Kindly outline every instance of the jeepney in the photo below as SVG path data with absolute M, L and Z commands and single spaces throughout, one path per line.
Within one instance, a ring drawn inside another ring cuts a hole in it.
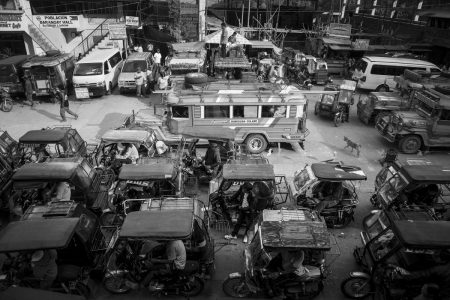
M 22 64 L 34 56 L 35 55 L 17 55 L 0 60 L 0 88 L 6 88 L 9 94 L 15 96 L 23 96 L 25 92 L 24 87 L 24 82 L 23 78 L 24 74 Z
M 387 116 L 378 119 L 376 126 L 379 133 L 390 142 L 397 143 L 399 149 L 406 154 L 411 154 L 416 153 L 423 147 L 450 147 L 450 96 L 442 94 L 435 89 L 430 89 L 426 88 L 415 92 L 413 101 L 417 103 L 414 110 L 408 111 L 401 110 L 392 112 Z
M 72 88 L 72 80 L 75 60 L 72 54 L 62 53 L 58 51 L 54 52 L 48 52 L 46 56 L 37 56 L 30 59 L 22 65 L 25 75 L 31 77 L 31 81 L 35 89 L 36 96 L 47 96 L 52 95 L 51 90 L 57 87 L 63 91 L 70 92 Z
M 393 111 L 401 110 L 405 110 L 409 109 L 410 105 L 410 101 L 402 96 L 397 92 L 370 92 L 370 95 L 360 95 L 359 100 L 357 104 L 357 114 L 359 119 L 364 123 L 368 125 L 369 123 L 377 124 L 379 119 L 385 116 Z

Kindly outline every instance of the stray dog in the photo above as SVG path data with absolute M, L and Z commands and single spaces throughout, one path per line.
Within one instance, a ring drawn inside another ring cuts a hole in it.
M 344 136 L 344 140 L 347 144 L 344 148 L 344 149 L 350 146 L 352 154 L 354 149 L 355 150 L 358 158 L 360 154 L 361 144 L 358 144 L 354 142 L 348 138 Z

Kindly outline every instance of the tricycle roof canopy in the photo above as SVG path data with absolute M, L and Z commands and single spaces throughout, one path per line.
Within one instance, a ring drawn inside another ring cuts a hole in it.
M 308 210 L 283 210 L 264 210 L 262 218 L 261 227 L 262 242 L 264 247 L 281 248 L 318 249 L 328 250 L 331 248 L 330 239 L 330 235 L 324 222 L 322 222 L 316 212 Z
M 50 181 L 54 180 L 61 181 L 66 181 L 70 180 L 75 173 L 79 163 L 74 161 L 73 159 L 69 159 L 66 161 L 62 161 L 61 160 L 39 163 L 32 163 L 26 164 L 21 167 L 16 171 L 12 177 L 13 181 Z
M 394 221 L 392 226 L 393 230 L 405 247 L 428 249 L 438 248 L 441 249 L 450 249 L 450 221 L 418 221 L 400 220 L 398 221 Z
M 316 163 L 311 165 L 311 169 L 317 178 L 323 180 L 339 181 L 352 180 L 366 180 L 367 178 L 363 171 L 360 168 L 352 166 L 345 166 L 337 164 Z
M 167 179 L 173 177 L 174 165 L 173 161 L 167 160 L 153 159 L 151 163 L 141 164 L 127 164 L 123 165 L 119 174 L 119 180 L 137 180 L 160 179 Z
M 434 183 L 450 183 L 450 166 L 426 165 L 405 165 L 403 168 L 404 172 L 401 172 L 404 174 L 408 181 L 416 181 Z
M 150 138 L 151 134 L 148 132 L 144 130 L 107 130 L 103 135 L 101 139 L 105 142 L 110 142 L 114 143 L 123 142 L 135 143 L 136 142 L 145 142 Z
M 28 68 L 36 66 L 52 67 L 57 66 L 65 61 L 70 59 L 74 57 L 73 56 L 72 54 L 63 53 L 59 53 L 59 54 L 52 56 L 36 56 L 32 58 L 28 61 L 24 63 L 22 67 L 24 68 Z
M 193 210 L 160 210 L 158 211 L 138 211 L 129 213 L 125 219 L 119 234 L 123 238 L 141 238 L 171 240 L 184 239 L 188 238 L 191 234 L 193 226 Z
M 66 247 L 72 238 L 79 221 L 79 218 L 57 218 L 53 219 L 43 219 L 20 221 L 9 223 L 0 233 L 0 252 L 30 251 L 34 250 L 51 249 L 57 249 Z
M 29 288 L 16 286 L 11 286 L 5 291 L 0 294 L 0 299 L 17 300 L 34 300 L 38 299 L 47 300 L 84 300 L 85 298 L 81 296 L 69 294 L 54 292 L 38 289 Z
M 64 139 L 66 133 L 67 132 L 60 129 L 46 129 L 42 130 L 33 130 L 29 131 L 22 136 L 19 140 L 20 143 L 34 144 L 43 143 L 57 143 Z
M 253 181 L 262 180 L 274 180 L 275 176 L 273 165 L 269 164 L 242 164 L 236 163 L 238 164 L 224 164 L 223 169 L 223 178 L 227 180 L 249 180 Z

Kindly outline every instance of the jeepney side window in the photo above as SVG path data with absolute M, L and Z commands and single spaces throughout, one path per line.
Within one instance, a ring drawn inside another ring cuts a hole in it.
M 215 105 L 207 106 L 205 104 L 204 109 L 204 118 L 229 118 L 230 116 L 230 106 L 217 106 Z
M 282 105 L 282 106 L 267 105 L 263 105 L 262 108 L 261 118 L 262 117 L 286 117 L 287 106 Z
M 258 112 L 258 106 L 250 106 L 237 105 L 233 106 L 233 117 L 236 118 L 257 118 Z
M 189 118 L 189 107 L 187 106 L 173 106 L 171 107 L 172 111 L 172 117 L 175 118 Z

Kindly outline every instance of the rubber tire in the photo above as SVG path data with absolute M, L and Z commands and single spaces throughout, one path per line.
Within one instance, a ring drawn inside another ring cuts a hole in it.
M 112 82 L 109 82 L 109 95 L 111 95 L 113 91 L 113 87 Z
M 417 153 L 420 149 L 422 145 L 422 142 L 420 137 L 415 135 L 408 135 L 402 138 L 401 138 L 398 144 L 399 150 L 406 154 L 413 154 Z M 414 142 L 417 146 L 411 149 L 407 148 L 409 142 Z
M 203 291 L 204 287 L 204 282 L 200 279 L 196 277 L 194 277 L 194 288 L 189 291 L 182 291 L 181 294 L 186 297 L 194 297 L 198 295 Z
M 245 298 L 250 297 L 251 293 L 248 289 L 246 293 L 245 292 L 240 294 L 236 293 L 233 292 L 233 288 L 239 285 L 244 281 L 244 277 L 240 277 L 236 278 L 228 278 L 223 282 L 222 287 L 224 293 L 228 296 L 234 298 Z
M 314 115 L 318 116 L 317 115 L 319 114 L 319 108 L 318 108 L 320 104 L 318 101 L 315 105 L 314 111 Z
M 340 288 L 341 288 L 341 292 L 347 297 L 351 299 L 362 299 L 366 297 L 371 294 L 371 289 L 365 293 L 364 293 L 360 295 L 355 295 L 355 293 L 352 294 L 348 292 L 347 288 L 346 288 L 348 283 L 350 283 L 353 281 L 362 281 L 363 283 L 367 283 L 370 287 L 370 279 L 369 279 L 362 277 L 348 277 L 342 282 Z M 352 285 L 351 283 L 350 288 Z
M 207 74 L 203 73 L 189 73 L 185 75 L 185 84 L 188 85 L 188 84 L 193 85 L 200 85 L 204 84 L 208 82 L 208 78 Z
M 389 92 L 389 88 L 388 86 L 383 84 L 383 85 L 378 86 L 375 91 L 378 92 Z
M 268 144 L 264 136 L 260 134 L 251 134 L 246 138 L 245 142 L 248 152 L 252 154 L 259 154 L 263 152 L 267 148 Z M 257 150 L 253 150 L 251 146 L 252 142 L 252 140 L 259 140 L 261 144 L 259 148 Z
M 8 100 L 6 101 L 2 101 L 1 108 L 1 110 L 5 112 L 9 112 L 11 111 L 13 107 L 13 103 L 12 100 Z
M 86 284 L 79 282 L 77 282 L 75 286 L 74 294 L 79 295 L 85 298 L 86 299 L 88 299 L 91 294 L 91 290 L 90 289 Z
M 436 85 L 434 89 L 438 92 L 443 94 L 446 95 L 450 95 L 450 86 L 448 85 Z
M 108 277 L 106 277 L 104 278 L 103 283 L 103 287 L 109 292 L 115 294 L 125 294 L 131 291 L 131 287 L 125 286 L 124 288 L 120 289 L 110 289 L 107 287 L 107 283 L 115 278 L 116 278 L 120 277 L 116 275 L 112 275 Z M 120 278 L 123 279 L 127 276 L 125 275 L 127 274 L 123 273 L 119 275 L 124 278 Z M 124 279 L 122 285 L 124 285 L 125 281 Z
M 342 120 L 342 114 L 337 114 L 337 115 L 335 114 L 333 118 L 334 123 L 335 127 L 339 127 L 340 124 L 341 126 Z

